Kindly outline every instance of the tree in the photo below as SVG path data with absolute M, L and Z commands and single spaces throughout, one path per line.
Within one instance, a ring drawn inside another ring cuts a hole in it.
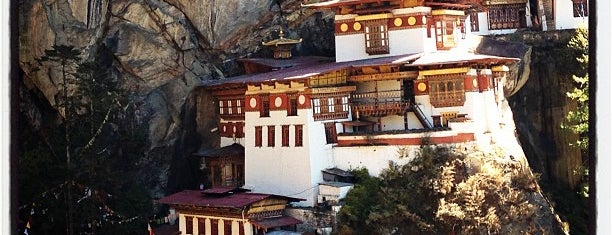
M 143 154 L 146 137 L 137 125 L 133 125 L 134 111 L 127 98 L 127 93 L 116 79 L 108 73 L 110 66 L 95 59 L 82 61 L 80 50 L 71 46 L 57 45 L 45 53 L 40 62 L 49 67 L 54 66 L 60 70 L 61 81 L 56 108 L 62 128 L 51 126 L 44 128 L 50 138 L 46 138 L 46 146 L 35 145 L 36 137 L 25 135 L 22 147 L 24 151 L 20 159 L 20 185 L 25 191 L 39 196 L 29 196 L 23 201 L 32 201 L 31 206 L 43 212 L 47 215 L 38 217 L 38 226 L 31 230 L 43 234 L 102 234 L 109 233 L 138 234 L 146 228 L 146 222 L 142 219 L 147 217 L 151 207 L 151 200 L 143 185 L 133 179 L 139 159 Z M 142 218 L 133 225 L 110 222 L 114 221 L 132 220 Z M 50 177 L 31 177 L 38 175 L 48 175 L 47 169 L 52 169 Z M 39 189 L 29 185 L 43 185 Z
M 562 124 L 562 128 L 569 130 L 579 136 L 579 139 L 571 145 L 578 148 L 582 151 L 583 159 L 583 167 L 576 172 L 584 177 L 584 183 L 581 193 L 586 197 L 588 196 L 588 185 L 586 185 L 586 177 L 588 177 L 588 148 L 589 138 L 588 134 L 589 124 L 589 110 L 588 106 L 589 96 L 589 92 L 588 59 L 589 48 L 588 37 L 588 29 L 581 27 L 576 30 L 576 35 L 569 40 L 568 47 L 574 51 L 580 67 L 572 77 L 573 83 L 575 87 L 570 91 L 566 93 L 567 97 L 577 102 L 576 110 L 569 111 L 566 116 L 566 122 Z

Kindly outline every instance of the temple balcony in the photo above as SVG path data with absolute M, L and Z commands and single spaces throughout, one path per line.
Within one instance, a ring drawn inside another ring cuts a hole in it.
M 424 139 L 428 139 L 428 142 L 432 144 L 441 144 L 462 143 L 475 141 L 475 135 L 473 131 L 472 121 L 465 118 L 458 118 L 447 121 L 447 126 L 437 127 L 426 129 L 394 130 L 380 131 L 376 131 L 374 127 L 376 123 L 364 121 L 357 121 L 347 122 L 347 124 L 353 127 L 353 132 L 344 132 L 337 135 L 337 147 L 369 146 L 390 145 L 421 145 Z
M 351 107 L 354 113 L 359 113 L 359 115 L 366 116 L 380 117 L 390 115 L 400 115 L 406 112 L 410 106 L 410 103 L 402 98 L 403 91 L 399 90 L 391 90 L 393 91 L 372 92 L 358 93 L 351 95 Z

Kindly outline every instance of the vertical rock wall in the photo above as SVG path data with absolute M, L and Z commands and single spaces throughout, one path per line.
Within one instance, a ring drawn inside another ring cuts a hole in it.
M 576 57 L 567 46 L 568 41 L 574 34 L 573 30 L 566 31 L 542 32 L 528 32 L 505 36 L 506 39 L 522 41 L 532 46 L 532 59 L 530 64 L 531 70 L 529 79 L 519 92 L 509 98 L 521 144 L 533 170 L 541 173 L 544 180 L 562 188 L 574 189 L 580 181 L 580 176 L 574 172 L 582 165 L 582 158 L 580 150 L 569 145 L 576 142 L 578 136 L 560 127 L 564 123 L 567 112 L 576 108 L 576 102 L 566 97 L 566 92 L 573 90 L 572 75 L 578 68 Z

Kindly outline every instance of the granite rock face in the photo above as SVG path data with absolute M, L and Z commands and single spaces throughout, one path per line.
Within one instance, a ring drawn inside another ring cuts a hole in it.
M 193 89 L 204 80 L 221 78 L 241 73 L 235 59 L 264 53 L 261 42 L 272 37 L 283 24 L 290 37 L 302 37 L 310 40 L 298 49 L 298 54 L 330 54 L 334 48 L 328 42 L 333 40 L 333 33 L 331 16 L 300 8 L 300 1 L 283 1 L 281 18 L 278 6 L 270 4 L 269 0 L 193 0 L 27 0 L 19 2 L 19 63 L 23 79 L 22 95 L 40 94 L 30 99 L 39 99 L 53 107 L 57 107 L 56 96 L 61 87 L 60 69 L 37 62 L 52 45 L 70 45 L 81 50 L 83 61 L 98 59 L 111 66 L 113 79 L 117 79 L 130 93 L 130 100 L 138 106 L 139 121 L 148 131 L 149 145 L 146 160 L 159 167 L 160 176 L 159 185 L 164 184 L 170 179 L 176 178 L 175 183 L 188 176 L 174 174 L 181 171 L 178 162 L 185 159 L 203 143 L 210 144 L 196 133 L 195 115 L 195 99 L 191 94 Z M 170 182 L 168 188 L 160 187 L 152 191 L 159 195 L 179 187 L 195 187 L 196 182 L 180 185 Z M 22 110 L 37 110 L 31 105 L 37 102 L 27 102 L 20 106 Z M 32 114 L 29 121 L 36 124 L 41 122 L 35 119 L 41 115 Z

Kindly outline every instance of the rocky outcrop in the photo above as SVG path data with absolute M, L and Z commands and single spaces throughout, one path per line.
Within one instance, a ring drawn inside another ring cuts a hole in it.
M 104 64 L 109 64 L 113 79 L 118 79 L 124 88 L 129 90 L 130 100 L 137 108 L 137 122 L 148 130 L 148 150 L 142 160 L 151 164 L 159 174 L 153 193 L 159 196 L 176 188 L 196 187 L 197 183 L 189 184 L 191 176 L 184 163 L 199 146 L 212 144 L 197 134 L 195 100 L 192 90 L 204 80 L 221 78 L 240 73 L 235 59 L 264 53 L 260 44 L 279 29 L 279 25 L 289 26 L 288 35 L 306 39 L 296 54 L 330 54 L 334 47 L 328 43 L 333 37 L 331 16 L 300 8 L 300 0 L 282 2 L 283 17 L 281 19 L 278 6 L 271 6 L 268 0 L 245 1 L 241 0 L 212 1 L 208 0 L 185 1 L 181 0 L 85 0 L 81 1 L 61 0 L 28 0 L 19 2 L 19 63 L 23 78 L 23 95 L 57 108 L 56 96 L 61 88 L 60 71 L 58 67 L 50 67 L 37 61 L 54 45 L 70 45 L 81 50 L 83 60 L 103 60 Z M 21 106 L 22 111 L 36 110 L 35 102 L 26 102 Z M 39 127 L 41 122 L 33 112 L 30 119 L 34 127 Z
M 520 91 L 508 99 L 514 114 L 519 139 L 532 168 L 542 174 L 542 179 L 560 188 L 573 189 L 580 183 L 581 176 L 575 172 L 582 166 L 582 158 L 580 150 L 569 145 L 576 142 L 578 136 L 568 130 L 562 129 L 561 125 L 565 122 L 565 117 L 568 111 L 576 109 L 576 102 L 566 97 L 566 93 L 573 88 L 572 75 L 577 69 L 578 64 L 571 49 L 566 48 L 568 41 L 574 34 L 574 30 L 539 32 L 524 32 L 505 36 L 504 40 L 520 41 L 532 46 L 532 58 L 529 64 L 530 70 L 529 78 Z

